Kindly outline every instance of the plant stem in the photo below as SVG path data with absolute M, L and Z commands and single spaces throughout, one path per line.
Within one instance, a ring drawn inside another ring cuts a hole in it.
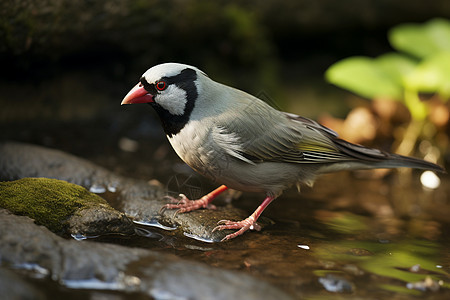
M 407 156 L 412 154 L 416 143 L 418 138 L 420 135 L 424 126 L 424 120 L 417 120 L 413 119 L 409 124 L 404 133 L 402 139 L 395 152 L 398 154 Z

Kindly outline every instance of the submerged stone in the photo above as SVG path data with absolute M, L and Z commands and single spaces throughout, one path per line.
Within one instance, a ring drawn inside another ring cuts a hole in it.
M 0 262 L 3 267 L 14 269 L 25 269 L 32 274 L 37 272 L 43 280 L 50 280 L 59 285 L 76 290 L 85 289 L 84 298 L 98 298 L 99 291 L 116 291 L 115 297 L 126 298 L 132 293 L 139 299 L 150 297 L 157 299 L 241 299 L 292 299 L 291 297 L 263 280 L 238 272 L 208 266 L 201 263 L 181 259 L 171 254 L 158 252 L 145 249 L 102 243 L 68 240 L 54 234 L 44 227 L 35 225 L 32 220 L 26 217 L 13 215 L 0 208 Z M 44 285 L 36 291 L 30 291 L 31 295 L 49 294 Z M 20 287 L 26 288 L 26 284 L 20 284 Z M 3 275 L 0 268 L 0 281 Z
M 338 293 L 347 292 L 352 292 L 353 288 L 353 285 L 347 280 L 338 276 L 333 275 L 328 273 L 325 277 L 321 277 L 320 276 L 319 281 L 327 291 L 332 292 L 340 292 Z
M 46 299 L 43 293 L 18 275 L 12 271 L 2 267 L 0 267 L 0 299 L 12 299 L 35 300 L 42 300 Z

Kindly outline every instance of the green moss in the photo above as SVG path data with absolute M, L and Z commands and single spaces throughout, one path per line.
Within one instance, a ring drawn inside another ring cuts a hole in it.
M 0 182 L 0 207 L 7 209 L 15 214 L 27 216 L 34 219 L 36 223 L 45 226 L 54 232 L 61 233 L 66 227 L 68 218 L 74 214 L 79 209 L 107 203 L 104 199 L 88 191 L 83 187 L 60 180 L 44 178 L 26 178 L 8 182 Z

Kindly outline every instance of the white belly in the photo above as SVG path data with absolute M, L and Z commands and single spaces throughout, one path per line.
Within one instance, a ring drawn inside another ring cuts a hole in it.
M 172 136 L 169 140 L 172 146 L 181 159 L 199 173 L 207 177 L 218 184 L 224 184 L 233 189 L 251 192 L 264 192 L 276 195 L 280 194 L 283 190 L 294 184 L 311 180 L 308 174 L 307 169 L 311 166 L 301 166 L 297 164 L 285 163 L 268 162 L 253 164 L 248 163 L 228 154 L 226 150 L 211 137 L 212 129 L 199 126 L 198 121 L 191 121 L 176 135 Z M 205 128 L 200 131 L 199 128 Z

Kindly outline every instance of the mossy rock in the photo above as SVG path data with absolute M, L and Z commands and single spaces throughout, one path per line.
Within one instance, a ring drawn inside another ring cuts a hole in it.
M 35 220 L 37 224 L 45 226 L 52 231 L 59 234 L 70 233 L 74 235 L 96 235 L 104 233 L 125 233 L 129 234 L 134 232 L 134 227 L 132 223 L 126 216 L 110 207 L 104 199 L 80 186 L 60 180 L 45 178 L 24 178 L 19 180 L 6 182 L 0 182 L 0 207 L 4 208 L 15 214 L 27 216 Z M 107 224 L 110 222 L 114 224 L 113 229 Z M 100 229 L 98 224 L 102 224 Z

